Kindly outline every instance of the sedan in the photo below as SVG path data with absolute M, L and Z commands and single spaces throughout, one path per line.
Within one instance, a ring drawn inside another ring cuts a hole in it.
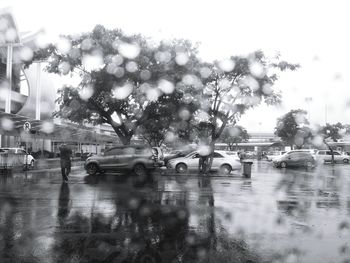
M 212 165 L 211 170 L 218 171 L 223 174 L 229 174 L 233 170 L 241 170 L 241 163 L 233 156 L 228 154 L 224 151 L 214 151 L 213 157 L 213 161 Z M 185 173 L 189 170 L 193 170 L 198 171 L 199 167 L 199 161 L 200 155 L 198 151 L 194 151 L 184 157 L 176 158 L 169 161 L 168 168 L 175 168 L 177 173 Z
M 316 160 L 320 162 L 331 162 L 332 160 L 332 154 L 330 150 L 320 150 L 316 152 Z M 333 151 L 334 161 L 336 162 L 349 163 L 350 159 L 350 156 L 348 155 L 342 154 L 341 152 L 337 151 Z
M 280 156 L 273 159 L 273 163 L 275 167 L 285 168 L 288 167 L 304 167 L 311 168 L 315 166 L 315 160 L 311 153 L 309 151 L 299 150 L 292 150 Z

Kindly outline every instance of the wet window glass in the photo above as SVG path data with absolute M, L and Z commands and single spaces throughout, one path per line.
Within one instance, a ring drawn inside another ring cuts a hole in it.
M 214 152 L 213 155 L 214 158 L 223 158 L 223 157 L 220 153 L 216 152 Z

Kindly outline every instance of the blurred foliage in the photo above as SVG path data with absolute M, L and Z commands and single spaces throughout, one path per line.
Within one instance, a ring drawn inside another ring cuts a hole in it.
M 331 124 L 327 123 L 326 124 L 325 126 L 320 126 L 317 132 L 317 134 L 321 135 L 325 141 L 326 140 L 329 139 L 335 142 L 343 137 L 341 133 L 342 130 L 346 129 L 347 126 L 344 125 L 339 122 L 335 124 Z
M 309 122 L 306 117 L 307 112 L 304 110 L 299 109 L 295 110 L 292 110 L 287 113 L 281 117 L 277 119 L 277 123 L 275 129 L 275 135 L 281 138 L 281 140 L 292 148 L 295 144 L 299 149 L 307 142 L 309 142 L 312 137 L 312 130 L 307 126 Z
M 234 125 L 247 110 L 262 103 L 273 104 L 281 102 L 281 93 L 272 89 L 278 78 L 278 72 L 298 69 L 298 65 L 279 60 L 279 56 L 270 59 L 261 51 L 257 51 L 247 56 L 232 56 L 228 59 L 211 63 L 202 62 L 198 57 L 197 46 L 187 40 L 175 39 L 158 43 L 152 42 L 142 35 L 127 35 L 120 30 L 109 30 L 98 24 L 91 32 L 78 35 L 62 36 L 59 42 L 38 50 L 33 56 L 33 60 L 44 60 L 48 61 L 47 72 L 65 75 L 69 74 L 73 77 L 79 77 L 80 81 L 78 86 L 66 86 L 59 90 L 59 110 L 53 114 L 77 123 L 110 124 L 123 143 L 128 144 L 137 130 L 141 132 L 144 138 L 154 144 L 159 144 L 164 138 L 166 132 L 173 131 L 186 140 L 202 139 L 213 145 L 221 135 L 227 124 Z M 27 66 L 32 62 L 26 62 Z
M 222 134 L 221 138 L 222 142 L 227 143 L 227 146 L 228 144 L 230 150 L 233 150 L 235 144 L 237 146 L 238 143 L 246 142 L 249 140 L 250 136 L 245 128 L 241 126 L 237 125 L 234 126 L 229 126 L 225 128 Z

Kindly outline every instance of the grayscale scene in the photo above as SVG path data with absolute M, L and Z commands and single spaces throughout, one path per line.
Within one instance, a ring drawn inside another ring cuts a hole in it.
M 286 0 L 218 0 L 214 1 L 176 0 L 116 0 L 88 1 L 0 0 L 0 263 L 110 263 L 269 263 L 350 263 L 350 66 L 349 9 L 346 1 Z

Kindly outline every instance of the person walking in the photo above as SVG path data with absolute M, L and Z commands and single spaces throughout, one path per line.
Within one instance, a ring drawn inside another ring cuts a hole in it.
M 66 144 L 62 144 L 59 149 L 60 151 L 60 161 L 61 167 L 62 179 L 65 181 L 63 182 L 68 182 L 68 176 L 71 170 L 71 161 L 72 151 Z

